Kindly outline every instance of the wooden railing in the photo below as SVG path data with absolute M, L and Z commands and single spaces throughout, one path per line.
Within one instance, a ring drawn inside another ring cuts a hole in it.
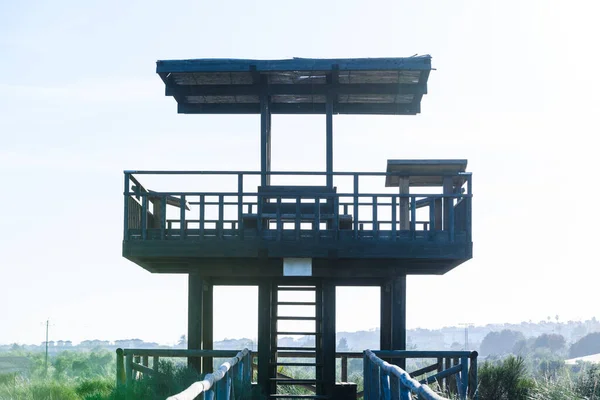
M 454 395 L 455 394 L 462 400 L 469 398 L 474 400 L 478 399 L 477 388 L 477 352 L 457 351 L 381 351 L 373 352 L 367 349 L 363 355 L 364 398 L 367 400 L 410 399 L 410 394 L 418 395 L 421 400 L 445 400 L 443 398 L 426 385 L 436 383 L 441 391 Z M 382 358 L 390 360 L 412 358 L 432 358 L 437 359 L 436 363 L 413 372 L 409 374 L 401 368 L 386 362 Z M 420 380 L 414 378 L 436 371 L 436 373 Z
M 319 238 L 337 238 L 341 236 L 356 239 L 407 240 L 430 240 L 434 237 L 442 237 L 450 243 L 459 238 L 470 243 L 471 221 L 471 174 L 467 173 L 445 176 L 458 183 L 451 192 L 425 193 L 399 194 L 398 188 L 389 187 L 373 190 L 378 184 L 364 184 L 362 179 L 382 178 L 379 184 L 383 186 L 384 177 L 394 174 L 370 172 L 333 172 L 335 188 L 320 186 L 273 186 L 267 191 L 258 185 L 252 190 L 247 190 L 260 176 L 260 172 L 156 171 L 125 171 L 125 213 L 124 240 L 170 239 L 243 238 L 256 232 L 263 237 L 275 240 L 306 237 Z M 202 191 L 153 191 L 145 188 L 138 180 L 138 175 L 153 176 L 171 175 L 176 176 L 196 175 L 205 178 L 212 178 L 206 185 L 215 185 L 216 191 L 201 186 Z M 315 172 L 271 172 L 272 177 L 278 177 L 288 181 L 299 178 L 322 179 L 328 174 Z
M 248 391 L 251 386 L 252 371 L 251 360 L 252 359 L 251 352 L 247 349 L 242 350 L 236 356 L 225 362 L 215 371 L 211 374 L 207 374 L 202 381 L 193 383 L 190 387 L 180 393 L 169 397 L 167 400 L 194 400 L 200 394 L 204 393 L 206 399 L 223 400 L 233 400 L 240 399 L 241 395 L 245 395 L 244 391 Z M 238 391 L 236 394 L 236 386 Z
M 231 358 L 211 374 L 206 375 L 203 381 L 195 383 L 188 391 L 183 392 L 184 397 L 172 397 L 179 400 L 194 399 L 195 397 L 185 397 L 199 390 L 217 395 L 216 399 L 228 399 L 232 397 L 226 397 L 226 393 L 232 393 L 233 389 L 232 382 L 239 382 L 241 386 L 250 385 L 252 370 L 252 353 L 246 349 L 240 352 L 231 350 L 196 350 L 174 349 L 122 349 L 117 349 L 117 386 L 127 386 L 144 376 L 148 376 L 160 379 L 159 362 L 161 358 Z

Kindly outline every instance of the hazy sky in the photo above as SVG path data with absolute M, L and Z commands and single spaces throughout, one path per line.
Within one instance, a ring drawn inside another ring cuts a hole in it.
M 334 116 L 335 170 L 384 170 L 387 158 L 467 158 L 474 177 L 473 224 L 474 258 L 444 276 L 408 278 L 408 327 L 432 328 L 463 323 L 538 321 L 558 314 L 562 320 L 598 317 L 598 191 L 597 145 L 600 80 L 594 69 L 599 65 L 597 7 L 593 1 L 509 0 L 367 1 L 169 1 L 0 1 L 0 342 L 41 343 L 44 339 L 43 320 L 51 319 L 51 340 L 140 338 L 169 344 L 187 331 L 187 277 L 182 275 L 153 275 L 121 257 L 123 169 L 259 170 L 259 117 L 178 115 L 174 99 L 164 97 L 164 86 L 155 72 L 156 59 L 192 58 L 391 57 L 432 54 L 434 67 L 420 115 L 387 117 Z M 324 143 L 324 117 L 273 117 L 273 169 L 324 169 L 324 153 L 308 145 L 288 154 L 283 149 L 300 136 Z M 377 325 L 377 294 L 355 295 L 340 289 L 338 330 L 368 329 Z M 218 289 L 225 302 L 223 310 L 215 310 L 216 338 L 254 336 L 255 324 L 227 325 L 234 315 L 253 319 L 255 292 L 238 290 L 235 296 L 248 296 L 247 308 L 235 311 L 228 292 Z M 365 318 L 352 317 L 351 309 Z

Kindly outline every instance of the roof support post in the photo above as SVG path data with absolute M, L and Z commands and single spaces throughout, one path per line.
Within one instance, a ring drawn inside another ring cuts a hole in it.
M 272 281 L 265 279 L 259 282 L 258 292 L 258 355 L 258 384 L 261 388 L 264 395 L 268 396 L 271 392 L 270 378 L 269 369 L 271 349 L 271 313 L 272 291 Z
M 380 287 L 380 350 L 393 350 L 392 343 L 392 292 L 393 282 L 388 279 L 384 279 Z
M 204 279 L 202 287 L 203 296 L 202 307 L 203 305 L 202 318 L 202 323 L 203 327 L 202 332 L 203 350 L 213 350 L 213 285 L 210 279 Z M 212 357 L 203 357 L 202 361 L 203 373 L 213 373 L 213 361 Z
M 188 328 L 187 337 L 188 341 L 187 346 L 189 350 L 200 350 L 202 347 L 202 341 L 203 325 L 202 321 L 203 305 L 203 282 L 201 276 L 197 274 L 190 273 L 188 279 Z M 201 372 L 201 362 L 200 358 L 188 358 L 188 365 L 196 370 L 196 371 Z
M 325 394 L 333 397 L 336 375 L 336 287 L 334 281 L 326 279 L 322 281 L 322 332 L 322 344 L 323 378 Z M 320 340 L 317 336 L 316 340 Z
M 339 69 L 338 65 L 332 65 L 332 73 L 327 76 L 327 82 L 329 89 L 326 95 L 326 173 L 327 171 L 326 184 L 328 188 L 333 188 L 333 119 L 335 95 L 333 88 L 338 83 Z
M 326 173 L 327 171 L 326 184 L 328 188 L 333 188 L 333 123 L 333 95 L 328 93 L 326 100 Z
M 271 109 L 270 98 L 265 91 L 260 96 L 261 122 L 261 186 L 266 186 L 270 185 L 271 157 Z M 266 81 L 262 84 L 266 85 Z
M 406 274 L 392 279 L 392 320 L 391 324 L 392 330 L 391 344 L 393 350 L 406 350 Z M 394 363 L 404 370 L 406 367 L 406 359 L 396 359 Z

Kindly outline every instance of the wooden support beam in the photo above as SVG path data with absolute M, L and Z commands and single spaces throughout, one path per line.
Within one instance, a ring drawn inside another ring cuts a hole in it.
M 392 293 L 392 338 L 391 342 L 393 350 L 406 350 L 406 275 L 393 278 Z M 404 359 L 399 359 L 394 363 L 404 369 L 407 367 Z
M 399 203 L 400 207 L 400 230 L 406 230 L 410 229 L 409 216 L 409 211 L 410 197 L 400 197 Z M 410 192 L 409 181 L 409 177 L 399 177 L 399 195 L 408 195 Z
M 450 230 L 450 218 L 451 210 L 453 207 L 453 197 L 445 197 L 443 200 L 443 222 L 444 220 L 443 230 L 448 231 Z M 443 182 L 443 195 L 450 195 L 454 194 L 452 177 L 444 177 Z
M 188 279 L 188 330 L 187 334 L 188 350 L 202 350 L 202 336 L 203 326 L 202 322 L 203 302 L 203 282 L 201 276 L 197 274 L 189 274 Z M 200 372 L 201 370 L 201 358 L 188 358 L 188 365 Z
M 261 103 L 178 103 L 178 113 L 185 114 L 261 114 Z M 398 115 L 415 115 L 418 113 L 411 104 L 397 103 L 338 103 L 334 113 L 339 114 L 359 114 Z M 326 105 L 323 101 L 322 103 L 271 103 L 269 108 L 270 114 L 325 114 L 326 110 Z
M 202 326 L 203 324 L 202 334 L 203 350 L 213 350 L 213 285 L 211 281 L 206 278 L 203 282 L 203 299 L 202 303 L 203 307 L 202 318 Z M 202 360 L 202 367 L 203 373 L 212 373 L 213 369 L 213 361 L 212 357 L 204 357 Z
M 380 350 L 393 350 L 392 345 L 392 293 L 393 283 L 391 280 L 387 280 L 381 284 L 380 301 Z
M 261 387 L 263 394 L 268 396 L 271 392 L 271 385 L 270 381 L 269 370 L 271 347 L 271 304 L 272 286 L 271 281 L 266 279 L 259 283 L 258 292 L 258 344 L 258 385 Z
M 336 328 L 335 324 L 336 316 L 336 288 L 334 283 L 329 280 L 323 280 L 322 287 L 323 300 L 322 305 L 322 325 L 323 329 L 322 336 L 323 372 L 323 377 L 325 393 L 327 395 L 333 396 L 336 373 Z
M 270 177 L 268 174 L 271 169 L 271 120 L 270 99 L 268 95 L 262 94 L 260 97 L 261 129 L 261 186 L 268 186 L 270 183 Z
M 258 84 L 254 84 L 220 85 L 216 84 L 206 85 L 167 85 L 165 94 L 168 96 L 260 96 L 262 92 L 271 95 L 326 95 L 330 93 L 336 95 L 410 95 L 421 96 L 427 92 L 427 86 L 425 83 L 413 84 L 392 84 L 370 83 L 364 83 L 360 84 L 313 84 L 309 85 L 303 84 L 270 84 L 265 86 Z

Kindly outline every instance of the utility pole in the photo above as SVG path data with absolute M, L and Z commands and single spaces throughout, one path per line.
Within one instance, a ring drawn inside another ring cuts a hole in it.
M 465 335 L 464 342 L 465 340 L 464 350 L 468 350 L 469 344 L 468 332 L 468 328 L 471 326 L 473 326 L 473 323 L 467 322 L 469 323 L 460 323 L 459 326 L 464 326 L 464 337 Z
M 45 376 L 47 376 L 48 372 L 48 339 L 49 323 L 49 319 L 47 319 L 46 324 L 46 332 L 45 351 Z

